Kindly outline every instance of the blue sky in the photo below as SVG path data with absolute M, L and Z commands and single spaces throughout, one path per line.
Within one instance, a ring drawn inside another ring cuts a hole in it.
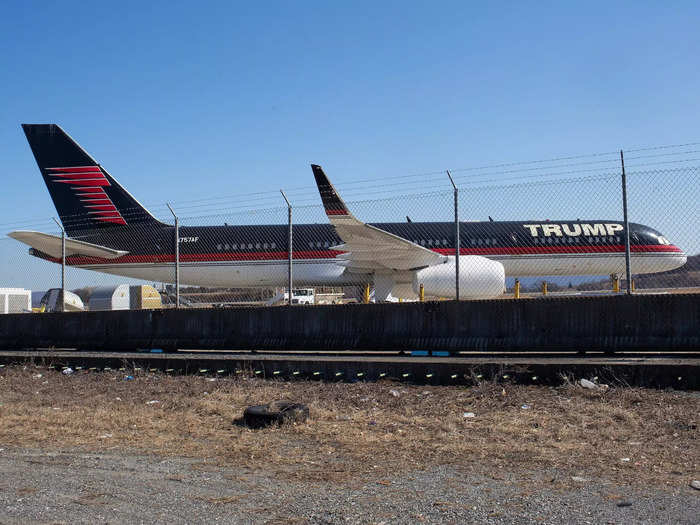
M 19 126 L 23 122 L 57 122 L 146 205 L 293 187 L 313 187 L 309 162 L 321 163 L 336 183 L 466 167 L 700 140 L 699 3 L 679 1 L 665 7 L 656 2 L 264 2 L 63 2 L 7 1 L 0 8 L 0 100 L 0 147 L 4 186 L 0 199 L 0 223 L 9 225 L 56 214 Z

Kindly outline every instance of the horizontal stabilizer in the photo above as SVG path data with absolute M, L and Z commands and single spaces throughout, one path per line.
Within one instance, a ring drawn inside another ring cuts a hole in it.
M 33 231 L 15 231 L 8 234 L 8 236 L 28 245 L 35 249 L 52 257 L 60 258 L 62 250 L 61 245 L 61 237 L 59 236 Z M 65 250 L 66 256 L 77 255 L 96 257 L 107 259 L 114 259 L 125 255 L 130 252 L 110 248 L 66 237 L 65 242 Z

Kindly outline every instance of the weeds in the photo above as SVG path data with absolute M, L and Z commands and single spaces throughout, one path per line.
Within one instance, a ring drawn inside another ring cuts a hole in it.
M 699 471 L 698 427 L 700 399 L 692 393 L 620 388 L 597 391 L 582 389 L 572 380 L 558 388 L 478 381 L 471 387 L 414 386 L 389 382 L 355 383 L 285 382 L 242 377 L 175 376 L 134 372 L 134 380 L 124 381 L 125 374 L 77 372 L 69 376 L 45 369 L 14 367 L 0 372 L 0 444 L 8 446 L 54 450 L 116 451 L 194 457 L 242 468 L 265 469 L 290 478 L 307 480 L 362 479 L 446 463 L 486 474 L 505 468 L 533 471 L 549 468 L 580 472 L 633 483 L 675 483 Z M 309 405 L 311 413 L 308 423 L 254 430 L 232 424 L 248 405 L 267 403 L 277 399 L 291 399 Z

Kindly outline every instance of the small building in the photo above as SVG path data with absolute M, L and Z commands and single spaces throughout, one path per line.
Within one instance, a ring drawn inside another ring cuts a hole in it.
M 0 288 L 0 314 L 31 312 L 31 290 L 20 288 Z
M 93 289 L 89 299 L 88 309 L 92 311 L 105 310 L 153 309 L 158 308 L 162 308 L 162 303 L 160 294 L 153 286 L 147 285 L 132 285 L 122 284 L 117 286 L 99 287 Z
M 88 308 L 90 311 L 111 310 L 130 310 L 130 292 L 129 285 L 125 284 L 114 286 L 98 287 L 93 289 L 88 302 Z

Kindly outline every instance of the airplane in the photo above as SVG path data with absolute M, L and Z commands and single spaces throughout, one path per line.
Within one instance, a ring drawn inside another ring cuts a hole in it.
M 66 265 L 121 276 L 159 282 L 174 282 L 175 227 L 154 217 L 57 124 L 23 124 L 22 126 L 65 230 Z M 341 286 L 373 284 L 377 301 L 417 297 L 421 284 L 426 297 L 455 298 L 455 239 L 453 222 L 420 222 L 364 223 L 352 214 L 319 165 L 311 165 L 329 224 L 298 224 L 293 227 L 293 269 L 295 286 Z M 460 222 L 459 277 L 461 299 L 495 298 L 504 292 L 506 277 L 623 274 L 625 269 L 624 224 L 618 220 L 564 220 Z M 288 226 L 283 224 L 261 225 L 183 226 L 179 228 L 180 283 L 216 287 L 282 287 L 287 284 Z M 676 269 L 686 263 L 686 254 L 654 228 L 630 222 L 631 266 L 635 275 Z M 61 263 L 61 237 L 35 231 L 14 231 L 8 235 L 30 246 L 29 254 L 56 263 Z

